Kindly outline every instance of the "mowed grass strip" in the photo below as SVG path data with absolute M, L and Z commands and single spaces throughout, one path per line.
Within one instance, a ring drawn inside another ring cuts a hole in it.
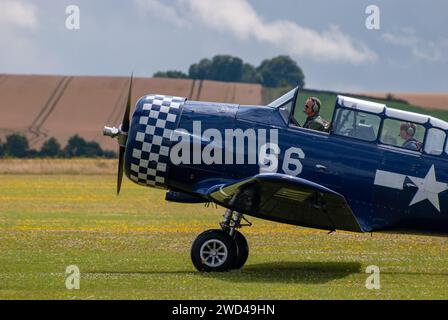
M 115 196 L 116 177 L 111 175 L 54 174 L 50 175 L 28 174 L 14 175 L 0 175 L 0 279 L 0 299 L 448 299 L 448 238 L 434 237 L 378 234 L 357 234 L 338 232 L 331 234 L 324 232 L 252 219 L 253 226 L 242 230 L 250 244 L 250 257 L 245 267 L 241 270 L 218 274 L 204 274 L 196 271 L 190 261 L 190 246 L 195 237 L 204 230 L 217 227 L 224 209 L 206 208 L 202 205 L 183 205 L 164 202 L 164 191 L 140 187 L 125 179 L 120 198 Z M 69 290 L 65 288 L 66 268 L 70 265 L 77 265 L 81 272 L 81 290 Z M 381 271 L 381 290 L 366 290 L 365 283 L 368 275 L 365 271 L 368 265 L 377 265 Z
M 118 159 L 96 159 L 84 158 L 62 159 L 42 158 L 44 159 L 26 159 L 6 158 L 4 159 L 0 159 L 0 174 L 11 174 L 15 175 L 20 174 L 58 174 L 56 175 L 65 174 L 78 174 L 89 175 L 93 174 L 97 175 L 102 174 L 116 174 L 118 162 Z

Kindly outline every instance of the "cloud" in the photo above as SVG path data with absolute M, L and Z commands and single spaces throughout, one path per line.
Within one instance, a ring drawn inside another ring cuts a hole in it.
M 38 24 L 36 7 L 32 4 L 26 2 L 15 0 L 0 0 L 0 24 L 3 27 L 20 27 L 18 28 L 33 30 L 37 28 Z
M 448 40 L 441 40 L 443 41 L 436 42 L 430 41 L 423 45 L 425 46 L 416 46 L 412 48 L 412 52 L 415 57 L 421 60 L 429 62 L 443 62 L 448 61 L 447 53 L 448 51 Z
M 3 50 L 0 50 L 0 72 L 28 72 L 28 69 L 39 65 L 41 66 L 45 64 L 46 58 L 41 56 L 37 40 L 39 27 L 38 12 L 37 7 L 28 1 L 20 0 L 0 0 L 0 46 Z
M 174 24 L 179 27 L 184 27 L 189 26 L 189 22 L 178 14 L 176 8 L 165 4 L 157 0 L 135 0 L 140 9 L 145 13 L 150 14 L 159 18 L 170 22 Z
M 422 61 L 435 63 L 438 62 L 443 62 L 448 60 L 446 53 L 448 50 L 448 39 L 441 39 L 436 42 L 432 40 L 425 40 L 418 38 L 414 30 L 410 28 L 406 28 L 399 33 L 391 34 L 393 33 L 386 33 L 381 36 L 382 40 L 387 43 L 396 46 L 403 47 L 409 50 L 414 57 Z
M 305 58 L 320 62 L 341 62 L 355 64 L 367 63 L 376 61 L 377 55 L 364 44 L 355 44 L 349 35 L 345 34 L 336 26 L 330 26 L 327 30 L 320 32 L 300 25 L 292 21 L 286 20 L 265 21 L 255 10 L 247 0 L 178 0 L 174 2 L 173 6 L 163 5 L 157 0 L 136 0 L 138 4 L 148 7 L 147 12 L 169 20 L 178 19 L 182 21 L 194 21 L 200 23 L 208 28 L 229 34 L 241 40 L 249 40 L 253 39 L 262 43 L 274 46 L 288 54 L 301 58 Z M 162 8 L 160 13 L 156 10 L 150 10 L 156 7 Z
M 398 35 L 396 34 L 386 33 L 381 36 L 381 37 L 384 41 L 390 44 L 396 45 L 399 46 L 413 46 L 417 44 L 418 43 L 418 39 L 414 35 L 408 34 L 402 34 Z

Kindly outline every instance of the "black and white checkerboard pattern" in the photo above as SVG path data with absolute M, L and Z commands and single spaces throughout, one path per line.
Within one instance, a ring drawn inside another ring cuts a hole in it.
M 175 128 L 177 118 L 180 112 L 180 108 L 186 100 L 186 98 L 158 95 L 149 95 L 144 100 L 140 110 L 136 110 L 139 117 L 137 128 L 132 146 L 127 146 L 132 148 L 130 171 L 130 179 L 141 185 L 164 188 L 167 176 L 167 167 L 169 163 L 169 153 L 171 136 Z

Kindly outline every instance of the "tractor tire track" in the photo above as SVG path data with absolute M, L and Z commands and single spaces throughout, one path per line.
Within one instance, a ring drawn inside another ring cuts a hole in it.
M 232 85 L 232 90 L 231 103 L 236 103 L 236 98 L 237 86 L 234 82 Z
M 45 114 L 47 109 L 51 106 L 51 103 L 59 89 L 62 85 L 65 79 L 65 77 L 60 80 L 56 86 L 56 87 L 50 95 L 41 111 L 40 111 L 36 117 L 32 122 L 28 130 L 32 133 L 34 137 L 30 139 L 32 140 L 35 139 L 39 137 L 39 133 L 35 128 L 41 117 L 41 116 Z
M 190 100 L 192 100 L 193 99 L 194 91 L 196 83 L 196 80 L 193 80 L 192 83 L 190 90 L 190 92 L 188 98 Z
M 128 91 L 128 86 L 129 84 L 126 80 L 123 84 L 117 99 L 105 123 L 106 124 L 121 124 L 120 118 L 121 114 L 124 109 L 126 104 Z M 102 132 L 99 131 L 97 135 L 95 135 L 94 140 L 98 140 L 102 135 Z
M 121 90 L 120 96 L 118 97 L 114 106 L 114 113 L 113 117 L 109 118 L 107 123 L 112 123 L 121 124 L 121 117 L 123 116 L 125 108 L 127 101 L 127 97 L 129 88 L 129 84 L 128 81 L 125 81 Z
M 226 90 L 225 99 L 226 102 L 229 103 L 235 103 L 236 95 L 236 85 L 233 83 L 229 83 L 229 85 Z
M 43 139 L 45 139 L 48 135 L 44 132 L 41 129 L 43 125 L 50 115 L 53 112 L 64 93 L 70 83 L 73 79 L 73 77 L 64 77 L 58 84 L 55 89 L 50 96 L 43 108 L 31 124 L 29 130 L 35 137 L 30 139 L 30 146 L 34 145 Z
M 199 101 L 200 99 L 202 88 L 204 80 L 199 80 L 199 85 L 196 98 L 195 100 Z

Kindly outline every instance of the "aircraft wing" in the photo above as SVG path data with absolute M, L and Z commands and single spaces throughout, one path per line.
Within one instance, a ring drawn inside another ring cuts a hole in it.
M 323 186 L 301 178 L 280 174 L 260 174 L 243 180 L 229 182 L 209 181 L 198 185 L 197 191 L 212 201 L 226 208 L 246 214 L 265 219 L 308 227 L 329 230 L 344 230 L 358 232 L 363 232 L 344 197 L 338 193 Z

